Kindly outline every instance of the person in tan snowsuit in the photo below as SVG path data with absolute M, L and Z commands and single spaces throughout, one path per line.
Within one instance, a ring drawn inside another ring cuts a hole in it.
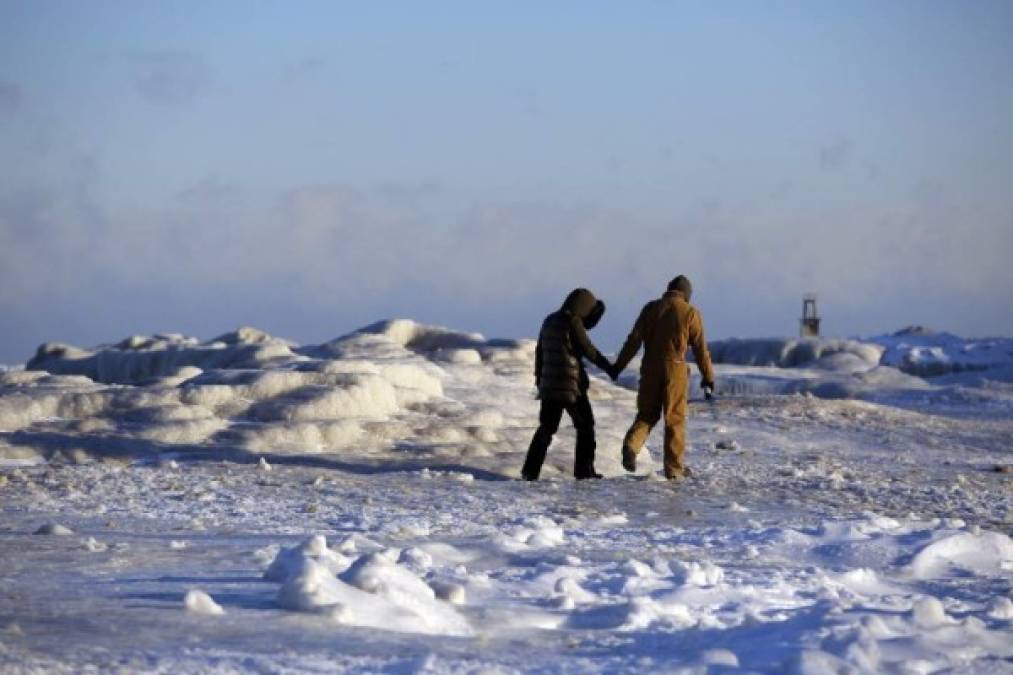
M 692 287 L 688 279 L 681 275 L 671 281 L 662 297 L 645 305 L 618 356 L 615 365 L 615 374 L 621 373 L 643 344 L 644 352 L 640 373 L 636 419 L 625 436 L 622 452 L 622 464 L 627 471 L 635 471 L 637 454 L 644 444 L 653 426 L 663 417 L 665 426 L 664 449 L 664 475 L 671 480 L 683 478 L 691 473 L 684 460 L 689 371 L 685 358 L 687 347 L 691 347 L 702 378 L 701 385 L 709 398 L 714 386 L 714 374 L 699 312 L 689 303 Z

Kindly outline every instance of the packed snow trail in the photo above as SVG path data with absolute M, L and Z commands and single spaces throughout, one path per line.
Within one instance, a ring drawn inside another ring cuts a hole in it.
M 454 672 L 488 669 L 571 672 L 745 669 L 772 672 L 1009 671 L 1013 666 L 1013 514 L 1009 467 L 1013 442 L 1009 387 L 1002 378 L 943 382 L 888 375 L 874 395 L 858 386 L 851 357 L 821 367 L 719 366 L 719 376 L 744 392 L 767 392 L 772 380 L 799 394 L 742 393 L 691 405 L 687 457 L 698 478 L 673 485 L 658 479 L 658 434 L 632 477 L 620 468 L 618 446 L 635 410 L 632 374 L 618 386 L 593 377 L 600 481 L 572 481 L 573 431 L 563 425 L 538 483 L 515 481 L 536 421 L 529 341 L 495 341 L 402 321 L 382 323 L 324 345 L 303 347 L 246 329 L 205 344 L 178 336 L 131 339 L 105 351 L 43 350 L 54 373 L 13 369 L 0 374 L 0 491 L 4 512 L 0 535 L 0 670 L 7 672 L 105 670 L 196 672 L 248 670 Z M 859 396 L 821 398 L 811 392 Z

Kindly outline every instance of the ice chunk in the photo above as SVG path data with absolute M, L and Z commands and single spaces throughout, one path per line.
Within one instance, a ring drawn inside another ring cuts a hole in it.
M 429 582 L 430 587 L 432 588 L 437 598 L 452 603 L 450 604 L 460 605 L 464 604 L 466 599 L 466 590 L 461 584 L 434 580 Z
M 191 589 L 186 594 L 184 598 L 184 607 L 189 612 L 207 615 L 220 615 L 224 614 L 224 609 L 217 603 L 213 599 L 210 595 L 203 591 L 195 589 Z
M 882 580 L 875 570 L 864 567 L 850 570 L 836 577 L 835 581 L 853 593 L 865 595 L 886 595 L 899 592 L 898 588 L 892 584 Z
M 930 596 L 926 596 L 917 600 L 914 604 L 911 611 L 913 623 L 920 628 L 927 629 L 935 628 L 947 624 L 954 623 L 954 620 L 948 616 L 941 602 L 937 598 Z
M 505 537 L 498 539 L 505 548 L 550 547 L 565 543 L 565 535 L 562 527 L 550 518 L 543 516 L 535 516 L 523 520 L 520 524 L 510 529 Z
M 637 631 L 646 629 L 654 624 L 658 624 L 678 629 L 687 628 L 697 625 L 698 621 L 689 607 L 681 603 L 672 601 L 657 601 L 647 596 L 640 596 L 632 599 L 626 606 L 626 616 L 617 628 L 621 631 Z
M 705 587 L 713 586 L 721 582 L 724 577 L 724 569 L 708 561 L 700 562 L 693 561 L 687 562 L 673 561 L 671 565 L 675 580 L 682 585 Z
M 377 375 L 348 375 L 342 386 L 325 387 L 321 386 L 301 388 L 291 395 L 268 400 L 257 406 L 250 413 L 264 421 L 332 420 L 350 417 L 363 417 L 382 418 L 395 412 L 400 408 L 395 387 L 387 380 Z
M 326 537 L 320 533 L 310 537 L 298 545 L 293 547 L 281 549 L 270 564 L 263 576 L 265 580 L 283 582 L 305 570 L 304 561 L 308 559 L 312 560 L 333 574 L 346 570 L 351 563 L 344 555 L 328 548 Z
M 418 570 L 426 570 L 433 566 L 433 559 L 431 555 L 425 551 L 416 547 L 412 547 L 403 550 L 400 554 L 398 562 Z
M 449 604 L 437 599 L 436 593 L 425 581 L 392 561 L 389 554 L 380 552 L 361 556 L 339 579 L 322 565 L 309 558 L 304 558 L 299 573 L 287 580 L 279 591 L 278 600 L 282 607 L 295 610 L 325 613 L 342 623 L 402 632 L 464 636 L 472 634 L 467 622 Z M 448 597 L 456 594 L 450 590 Z
M 904 372 L 923 377 L 934 377 L 954 373 L 1008 369 L 1013 362 L 1013 340 L 1006 338 L 969 339 L 948 333 L 931 331 L 920 326 L 912 326 L 892 334 L 874 337 L 869 339 L 885 349 L 882 359 L 882 364 L 895 366 Z
M 790 338 L 744 339 L 733 338 L 726 340 L 715 341 L 708 344 L 712 360 L 716 363 L 757 366 L 796 367 L 817 367 L 845 372 L 858 372 L 871 369 L 879 364 L 884 348 L 880 345 L 849 340 L 812 338 Z
M 982 532 L 978 534 L 963 532 L 942 538 L 927 545 L 913 557 L 906 569 L 908 573 L 917 579 L 930 579 L 950 575 L 955 571 L 986 575 L 999 575 L 1008 573 L 1007 567 L 1013 559 L 1013 542 L 1008 535 L 996 532 Z
M 396 387 L 403 389 L 416 390 L 420 395 L 420 400 L 430 397 L 438 397 L 443 395 L 442 381 L 433 373 L 416 364 L 403 363 L 383 366 L 380 372 L 381 376 Z
M 278 593 L 278 602 L 284 608 L 297 611 L 319 612 L 344 603 L 355 603 L 360 592 L 340 582 L 329 569 L 311 558 L 299 558 L 297 568 L 291 576 L 287 578 Z
M 42 524 L 33 534 L 42 535 L 68 536 L 74 534 L 73 530 L 61 524 L 53 522 Z
M 737 655 L 733 652 L 727 649 L 711 649 L 703 651 L 699 657 L 699 661 L 702 665 L 709 666 L 721 666 L 731 668 L 738 668 L 740 664 Z
M 988 609 L 988 616 L 995 619 L 1006 620 L 1013 620 L 1013 600 L 1007 597 L 998 597 L 991 602 Z
M 350 448 L 364 436 L 364 429 L 360 421 L 352 419 L 344 420 L 321 420 L 298 422 L 275 422 L 248 426 L 235 431 L 237 440 L 248 450 L 277 453 L 284 452 L 312 452 Z
M 482 358 L 480 353 L 474 349 L 444 349 L 436 353 L 434 357 L 439 360 L 449 362 L 447 363 L 473 365 L 482 363 Z
M 583 588 L 577 580 L 569 576 L 562 576 L 556 582 L 554 590 L 557 594 L 564 596 L 570 599 L 575 603 L 591 603 L 598 600 L 597 596 Z
M 90 351 L 56 343 L 48 343 L 41 346 L 25 368 L 29 370 L 44 370 L 51 373 L 83 375 L 97 382 L 123 384 L 134 384 L 157 378 L 178 376 L 186 366 L 209 370 L 225 368 L 261 367 L 266 363 L 295 360 L 289 342 L 275 338 L 255 329 L 243 328 L 209 344 L 199 345 L 196 340 L 177 335 L 169 335 L 148 337 L 133 336 L 117 344 Z
M 92 537 L 88 537 L 83 543 L 83 547 L 90 552 L 102 552 L 107 550 L 108 546 Z

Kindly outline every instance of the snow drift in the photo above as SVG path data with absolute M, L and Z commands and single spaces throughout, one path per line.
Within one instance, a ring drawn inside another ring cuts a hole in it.
M 1013 368 L 1013 339 L 1005 338 L 968 339 L 944 332 L 937 332 L 921 326 L 911 326 L 893 333 L 864 339 L 797 338 L 733 339 L 715 341 L 708 344 L 713 362 L 736 365 L 787 368 L 814 368 L 837 372 L 858 373 L 882 366 L 895 368 L 907 374 L 925 378 L 932 378 L 953 373 L 993 371 Z
M 996 383 L 969 387 L 964 372 L 924 379 L 872 361 L 873 350 L 846 344 L 735 347 L 793 367 L 718 364 L 719 391 L 741 396 L 691 403 L 687 456 L 697 476 L 674 486 L 659 478 L 661 431 L 651 436 L 633 477 L 622 470 L 618 449 L 635 409 L 636 394 L 591 370 L 601 482 L 571 480 L 573 429 L 564 422 L 537 483 L 513 482 L 537 421 L 531 341 L 495 341 L 402 320 L 377 324 L 321 345 L 300 346 L 246 329 L 206 343 L 178 336 L 141 337 L 86 352 L 44 350 L 54 372 L 10 369 L 0 374 L 0 563 L 16 592 L 0 626 L 0 668 L 40 671 L 116 670 L 126 663 L 166 672 L 221 670 L 474 671 L 706 672 L 737 668 L 750 672 L 972 672 L 1000 668 L 1012 658 L 1010 582 L 1013 505 L 1007 477 L 1013 391 Z M 973 414 L 951 414 L 945 406 L 958 395 L 973 403 Z M 635 386 L 632 368 L 622 382 Z
M 7 458 L 25 459 L 42 449 L 43 454 L 136 456 L 170 451 L 232 452 L 289 454 L 354 452 L 363 457 L 397 448 L 446 464 L 486 457 L 482 467 L 497 470 L 496 455 L 524 451 L 527 431 L 516 431 L 530 421 L 534 340 L 487 340 L 483 336 L 399 319 L 376 323 L 323 344 L 301 346 L 253 328 L 241 328 L 205 342 L 177 334 L 135 336 L 90 350 L 54 343 L 43 344 L 25 368 L 0 370 L 0 448 Z M 815 339 L 724 340 L 711 343 L 720 395 L 811 394 L 821 398 L 898 399 L 952 401 L 969 409 L 1013 407 L 1013 392 L 992 384 L 1004 363 L 1013 377 L 1010 341 L 973 341 L 909 330 L 875 342 Z M 939 350 L 953 369 L 974 367 L 978 382 L 931 382 L 901 370 L 922 372 L 910 364 L 929 363 L 926 349 Z M 529 404 L 505 411 L 495 390 L 522 396 Z M 595 377 L 594 397 L 613 396 L 604 376 Z M 619 382 L 628 389 L 637 388 L 636 368 L 630 368 Z
M 1005 370 L 1013 369 L 1013 339 L 1005 338 L 968 339 L 944 332 L 936 332 L 922 326 L 911 326 L 891 334 L 874 337 L 869 340 L 884 349 L 881 361 L 885 365 L 893 366 L 907 373 L 924 377 L 936 377 L 953 373 Z M 1013 381 L 1007 374 L 1006 381 Z
M 256 329 L 245 327 L 201 344 L 196 339 L 176 334 L 129 337 L 113 345 L 99 347 L 95 350 L 86 350 L 60 343 L 46 343 L 40 346 L 35 355 L 26 365 L 27 371 L 40 370 L 55 374 L 83 375 L 94 381 L 109 384 L 136 384 L 155 379 L 187 374 L 187 368 L 198 368 L 202 370 L 229 368 L 262 368 L 271 363 L 292 361 L 295 357 L 289 342 L 276 338 Z
M 187 450 L 301 453 L 386 450 L 405 440 L 428 442 L 425 449 L 459 458 L 463 452 L 484 454 L 501 439 L 489 427 L 504 423 L 502 413 L 462 405 L 444 395 L 445 365 L 480 369 L 479 378 L 531 369 L 534 343 L 523 340 L 486 340 L 480 335 L 396 320 L 376 324 L 321 345 L 300 346 L 255 329 L 244 327 L 206 342 L 176 334 L 137 336 L 91 350 L 53 343 L 42 345 L 25 370 L 0 371 L 0 433 L 7 446 L 86 453 L 139 455 L 163 452 L 170 447 Z

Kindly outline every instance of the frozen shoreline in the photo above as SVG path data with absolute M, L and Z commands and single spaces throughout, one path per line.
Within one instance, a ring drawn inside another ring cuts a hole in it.
M 640 672 L 740 668 L 757 671 L 1004 670 L 1012 658 L 1013 497 L 1009 475 L 994 470 L 1011 462 L 1010 392 L 1002 382 L 949 384 L 893 375 L 854 397 L 814 397 L 812 387 L 835 387 L 856 377 L 851 368 L 720 366 L 727 393 L 714 405 L 691 403 L 688 458 L 699 478 L 674 486 L 657 479 L 657 431 L 636 477 L 619 467 L 618 444 L 634 412 L 631 374 L 618 386 L 593 377 L 601 481 L 580 484 L 570 479 L 573 433 L 564 424 L 537 484 L 515 481 L 536 417 L 529 342 L 500 341 L 395 321 L 311 349 L 238 330 L 233 348 L 255 356 L 241 367 L 152 373 L 104 361 L 111 372 L 143 374 L 136 386 L 100 384 L 77 375 L 10 370 L 0 385 L 1 592 L 10 600 L 0 605 L 0 670 L 74 672 L 86 665 L 152 672 L 208 672 L 264 669 L 458 672 L 478 669 Z M 297 547 L 314 535 L 326 537 L 292 552 L 264 579 L 282 548 Z M 127 351 L 152 349 L 140 338 Z

